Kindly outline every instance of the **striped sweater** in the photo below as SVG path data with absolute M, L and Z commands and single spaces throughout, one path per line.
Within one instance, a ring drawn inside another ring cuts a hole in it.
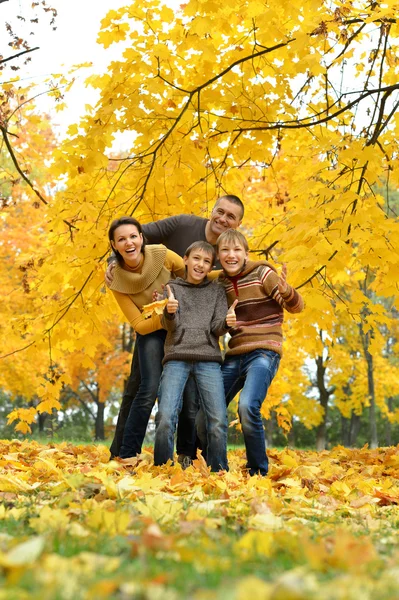
M 282 296 L 278 289 L 279 277 L 274 267 L 266 261 L 248 261 L 243 271 L 236 276 L 230 277 L 225 274 L 220 275 L 219 281 L 225 288 L 229 306 L 238 298 L 238 303 L 235 309 L 237 320 L 236 326 L 229 330 L 231 337 L 226 355 L 237 355 L 247 353 L 257 349 L 264 349 L 273 350 L 282 356 L 282 348 L 283 338 L 282 327 L 284 315 L 284 309 L 292 313 L 302 312 L 304 305 L 302 297 L 295 289 L 288 285 L 287 291 Z

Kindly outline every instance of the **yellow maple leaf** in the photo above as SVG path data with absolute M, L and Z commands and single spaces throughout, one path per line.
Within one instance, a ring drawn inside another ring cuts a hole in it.
M 155 301 L 149 304 L 144 305 L 142 308 L 142 313 L 145 318 L 149 318 L 153 313 L 160 315 L 162 314 L 165 306 L 166 306 L 167 302 L 167 298 L 161 300 Z

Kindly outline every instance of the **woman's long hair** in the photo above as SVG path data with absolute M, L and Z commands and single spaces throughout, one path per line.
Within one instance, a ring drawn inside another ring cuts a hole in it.
M 111 246 L 111 248 L 119 264 L 123 266 L 124 262 L 123 258 L 118 251 L 114 249 L 111 242 L 115 242 L 114 235 L 117 228 L 124 225 L 134 225 L 142 236 L 143 240 L 141 251 L 144 255 L 146 241 L 143 233 L 142 226 L 138 220 L 132 217 L 125 216 L 114 220 L 111 224 L 108 231 L 108 236 Z

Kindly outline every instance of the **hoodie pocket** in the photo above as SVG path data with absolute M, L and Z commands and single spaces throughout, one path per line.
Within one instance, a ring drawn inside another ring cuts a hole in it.
M 212 341 L 209 333 L 207 330 L 200 328 L 185 328 L 185 335 L 186 345 L 189 345 L 193 350 L 201 348 L 215 348 L 215 344 Z
M 218 346 L 218 344 L 215 338 L 211 336 L 210 332 L 206 330 L 205 333 L 207 340 L 208 344 L 213 348 L 217 348 Z
M 175 340 L 174 345 L 176 345 L 180 344 L 185 334 L 185 328 L 182 328 L 178 335 L 177 339 Z

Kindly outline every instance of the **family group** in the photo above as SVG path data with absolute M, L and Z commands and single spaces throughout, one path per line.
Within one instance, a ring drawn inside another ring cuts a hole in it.
M 132 217 L 122 217 L 112 222 L 108 234 L 114 257 L 107 269 L 106 280 L 126 318 L 137 333 L 131 371 L 119 413 L 114 439 L 110 448 L 111 457 L 130 458 L 140 453 L 153 407 L 158 398 L 154 452 L 154 465 L 162 465 L 174 459 L 174 441 L 177 428 L 176 453 L 183 468 L 188 466 L 200 448 L 212 471 L 228 470 L 227 451 L 227 406 L 240 391 L 238 411 L 243 433 L 249 474 L 267 475 L 268 467 L 264 429 L 260 410 L 270 385 L 277 372 L 282 352 L 283 335 L 282 330 L 284 309 L 292 313 L 303 310 L 303 301 L 299 293 L 288 284 L 286 265 L 278 276 L 275 266 L 264 260 L 250 261 L 247 238 L 238 230 L 244 217 L 244 205 L 236 195 L 224 195 L 217 200 L 209 219 L 187 214 L 179 215 L 142 225 Z M 143 314 L 143 306 L 150 304 L 159 293 L 165 297 L 165 304 L 161 315 L 154 311 L 149 317 Z M 218 338 L 229 333 L 228 348 L 223 359 Z

